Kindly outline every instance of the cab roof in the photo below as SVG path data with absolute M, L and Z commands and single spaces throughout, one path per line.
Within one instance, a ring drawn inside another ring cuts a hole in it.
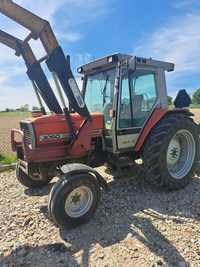
M 164 69 L 166 71 L 173 71 L 175 66 L 173 63 L 162 61 L 155 60 L 151 58 L 144 58 L 126 54 L 116 53 L 117 54 L 112 54 L 98 59 L 86 64 L 79 67 L 78 70 L 79 74 L 94 72 L 101 69 L 107 68 L 111 68 L 117 65 L 118 62 L 123 63 L 123 62 L 128 64 L 131 60 L 135 58 L 137 67 L 138 66 L 147 66 L 145 65 L 153 66 L 155 67 Z

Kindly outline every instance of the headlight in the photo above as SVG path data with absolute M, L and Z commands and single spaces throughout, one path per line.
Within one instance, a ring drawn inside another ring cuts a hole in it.
M 81 74 L 83 70 L 82 67 L 79 67 L 77 70 L 77 72 Z
M 113 57 L 111 56 L 107 58 L 108 62 L 108 63 L 112 63 L 113 61 Z

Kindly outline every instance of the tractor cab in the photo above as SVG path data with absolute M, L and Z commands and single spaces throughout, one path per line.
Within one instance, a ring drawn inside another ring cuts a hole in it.
M 85 102 L 89 112 L 93 113 L 100 112 L 104 114 L 106 148 L 111 151 L 115 152 L 123 150 L 132 150 L 136 143 L 139 135 L 141 131 L 144 127 L 154 110 L 161 108 L 166 110 L 168 106 L 165 76 L 165 71 L 174 71 L 174 64 L 150 59 L 141 58 L 123 54 L 114 54 L 95 61 L 80 67 L 78 70 L 79 73 L 84 74 L 83 85 L 83 94 Z

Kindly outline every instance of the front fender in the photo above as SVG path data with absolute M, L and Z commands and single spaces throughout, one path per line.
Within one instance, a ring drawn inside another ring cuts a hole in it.
M 101 187 L 107 191 L 109 189 L 108 186 L 107 182 L 105 180 L 102 175 L 101 175 L 94 169 L 89 166 L 88 166 L 84 164 L 76 163 L 71 163 L 73 164 L 68 164 L 64 165 L 60 168 L 61 174 L 68 176 L 73 176 L 75 174 L 80 174 L 89 173 L 93 174 L 95 180 L 95 177 L 99 183 Z

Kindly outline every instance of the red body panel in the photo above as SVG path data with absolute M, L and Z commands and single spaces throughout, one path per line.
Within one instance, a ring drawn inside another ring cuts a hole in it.
M 140 135 L 135 146 L 135 151 L 138 152 L 139 152 L 146 139 L 148 135 L 152 129 L 166 114 L 168 110 L 166 107 L 166 109 L 160 108 L 161 109 L 156 109 L 152 114 L 147 123 L 140 134 Z
M 95 113 L 91 114 L 92 120 L 91 122 L 88 122 L 82 127 L 84 120 L 77 113 L 71 114 L 71 118 L 73 122 L 74 126 L 77 131 L 81 129 L 76 140 L 73 145 L 69 144 L 68 139 L 66 135 L 71 134 L 64 115 L 48 115 L 37 118 L 31 118 L 21 122 L 31 123 L 33 127 L 35 135 L 36 140 L 34 149 L 32 149 L 28 146 L 25 146 L 25 160 L 28 162 L 40 162 L 60 160 L 76 157 L 81 157 L 87 155 L 88 152 L 92 150 L 91 138 L 101 136 L 103 132 L 104 124 L 103 114 L 99 113 Z M 52 135 L 54 136 L 61 135 L 65 135 L 63 138 L 59 139 L 54 138 L 46 139 L 42 137 Z
M 84 120 L 77 114 L 71 114 L 72 121 L 77 132 L 81 129 L 81 130 L 78 134 L 77 138 L 73 145 L 69 144 L 66 134 L 70 134 L 69 128 L 64 115 L 50 115 L 42 116 L 38 118 L 31 118 L 22 122 L 32 125 L 35 135 L 36 140 L 34 149 L 29 147 L 30 146 L 25 145 L 24 150 L 24 154 L 26 162 L 45 162 L 79 158 L 86 156 L 89 152 L 93 150 L 92 143 L 92 137 L 100 137 L 103 135 L 104 123 L 103 113 L 91 113 L 92 121 L 87 123 L 82 127 Z M 142 131 L 134 148 L 135 152 L 140 152 L 141 149 L 148 135 L 154 126 L 165 116 L 169 109 L 160 108 L 155 110 L 152 114 L 147 123 Z M 22 138 L 25 138 L 23 132 L 17 130 L 13 130 L 11 134 L 12 138 L 12 146 L 14 151 L 16 150 L 16 146 L 19 146 L 23 144 L 26 144 L 25 140 L 21 143 L 15 141 L 15 133 L 18 134 L 21 132 Z M 41 136 L 50 135 L 59 135 L 62 134 L 66 136 L 59 139 L 47 139 L 41 140 Z

